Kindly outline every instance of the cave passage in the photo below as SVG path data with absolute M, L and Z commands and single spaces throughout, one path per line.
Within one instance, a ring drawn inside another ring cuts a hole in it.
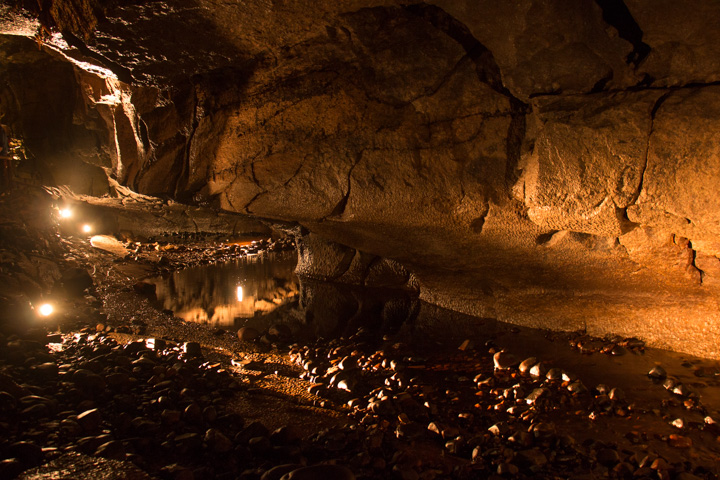
M 7 1 L 0 8 L 0 480 L 119 478 L 134 480 L 501 480 L 505 479 L 716 480 L 720 477 L 720 146 L 716 140 L 720 109 L 720 2 L 657 0 L 434 0 L 430 2 L 293 0 L 105 2 L 95 0 Z

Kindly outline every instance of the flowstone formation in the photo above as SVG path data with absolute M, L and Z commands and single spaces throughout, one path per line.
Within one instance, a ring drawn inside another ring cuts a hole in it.
M 20 10 L 2 9 L 2 49 L 8 61 L 1 104 L 14 131 L 29 138 L 40 112 L 26 108 L 28 97 L 18 94 L 20 82 L 13 74 L 29 57 L 8 51 L 34 52 L 39 66 L 65 59 L 72 74 L 36 79 L 56 88 L 61 78 L 70 81 L 75 96 L 64 98 L 65 152 L 81 149 L 83 161 L 137 192 L 301 226 L 330 245 L 388 259 L 410 272 L 424 300 L 462 312 L 524 325 L 640 337 L 653 345 L 717 358 L 720 209 L 715 185 L 720 172 L 720 151 L 713 139 L 720 110 L 720 32 L 713 26 L 720 9 L 715 3 L 630 0 L 495 2 L 358 0 L 343 2 L 163 2 L 105 5 L 56 1 L 49 11 L 36 12 L 47 29 L 42 50 L 24 36 L 35 34 Z M 97 194 L 106 184 L 79 179 L 74 189 Z M 55 178 L 61 184 L 66 167 L 59 166 Z

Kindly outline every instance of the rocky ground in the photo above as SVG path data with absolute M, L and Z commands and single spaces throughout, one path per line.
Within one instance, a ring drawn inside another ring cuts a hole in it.
M 297 306 L 281 309 L 266 331 L 231 331 L 184 322 L 156 306 L 151 289 L 141 279 L 161 271 L 293 247 L 289 239 L 245 241 L 213 234 L 169 235 L 162 238 L 124 238 L 92 246 L 89 237 L 60 229 L 49 198 L 39 193 L 32 197 L 4 195 L 1 215 L 3 308 L 0 341 L 0 478 L 263 479 L 413 479 L 532 478 L 713 479 L 718 477 L 720 404 L 718 363 L 646 349 L 641 339 L 592 338 L 582 333 L 544 333 L 500 324 L 465 332 L 431 330 L 450 314 L 427 306 L 414 323 L 387 337 L 363 328 L 346 337 L 300 341 Z M 56 303 L 56 313 L 42 320 L 37 314 L 39 304 L 49 299 Z

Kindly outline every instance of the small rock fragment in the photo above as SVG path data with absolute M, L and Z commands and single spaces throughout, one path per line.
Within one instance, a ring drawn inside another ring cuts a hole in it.
M 684 436 L 676 434 L 671 434 L 668 438 L 668 442 L 670 446 L 677 448 L 688 448 L 692 447 L 693 443 L 691 438 Z
M 502 350 L 494 354 L 493 358 L 495 369 L 501 370 L 505 370 L 513 367 L 518 364 L 518 360 L 516 356 L 511 353 Z
M 186 342 L 183 346 L 183 352 L 190 357 L 202 357 L 202 349 L 200 343 L 196 342 Z
M 531 367 L 529 371 L 529 374 L 533 377 L 543 377 L 547 374 L 548 370 L 547 366 L 542 362 L 539 362 Z
M 530 370 L 534 365 L 538 363 L 536 357 L 529 357 L 521 362 L 518 367 L 520 373 L 524 374 L 528 374 Z
M 243 327 L 238 330 L 237 335 L 240 340 L 245 341 L 253 341 L 259 337 L 259 331 L 252 327 Z
M 537 402 L 537 400 L 547 393 L 547 390 L 544 388 L 535 388 L 525 399 L 526 403 L 529 404 L 533 404 Z
M 469 339 L 465 339 L 458 348 L 459 350 L 464 351 L 472 350 L 474 347 L 474 343 Z
M 648 376 L 653 379 L 659 380 L 663 379 L 667 377 L 667 373 L 666 371 L 662 366 L 656 365 L 648 372 Z
M 346 467 L 341 465 L 323 464 L 309 466 L 299 468 L 288 473 L 281 477 L 281 480 L 318 480 L 322 479 L 345 480 L 355 480 L 355 476 L 351 470 Z

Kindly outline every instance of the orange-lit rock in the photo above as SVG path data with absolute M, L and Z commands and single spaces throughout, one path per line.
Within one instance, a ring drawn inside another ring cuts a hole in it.
M 717 305 L 720 245 L 720 152 L 715 139 L 720 103 L 715 5 L 698 1 L 686 8 L 668 0 L 548 2 L 437 1 L 422 5 L 401 1 L 357 0 L 346 2 L 288 2 L 200 3 L 196 10 L 176 2 L 155 2 L 146 6 L 112 5 L 97 19 L 91 12 L 58 9 L 57 25 L 76 34 L 68 46 L 50 38 L 33 72 L 45 63 L 65 72 L 57 81 L 33 78 L 26 91 L 76 92 L 58 104 L 57 128 L 70 129 L 68 152 L 82 152 L 83 162 L 58 163 L 38 138 L 32 145 L 41 161 L 57 166 L 53 180 L 59 184 L 72 166 L 83 165 L 137 191 L 302 227 L 300 274 L 350 283 L 381 282 L 388 276 L 421 292 L 422 299 L 462 312 L 524 325 L 642 337 L 650 344 L 719 358 L 720 318 Z M 35 109 L 12 107 L 26 100 L 4 89 L 0 98 L 15 130 L 36 133 L 43 116 Z M 60 63 L 58 51 L 72 59 L 97 63 L 113 71 L 117 78 L 104 82 L 81 68 Z M 32 42 L 2 37 L 5 56 L 12 47 L 29 52 Z M 109 186 L 84 180 L 76 183 L 87 192 L 104 192 Z

